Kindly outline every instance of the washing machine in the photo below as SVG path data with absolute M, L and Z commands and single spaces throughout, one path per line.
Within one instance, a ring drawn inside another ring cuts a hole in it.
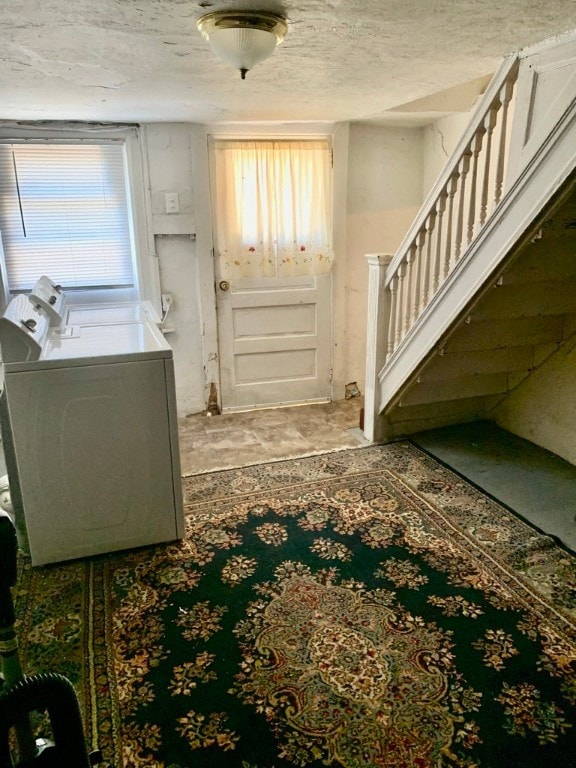
M 4 379 L 1 408 L 2 428 L 10 487 L 20 542 L 26 541 L 33 566 L 181 539 L 184 530 L 173 360 L 172 350 L 159 330 L 151 323 L 136 321 L 101 324 L 81 322 L 52 328 L 46 311 L 26 295 L 14 297 L 0 321 L 0 339 Z
M 30 294 L 30 299 L 45 311 L 52 327 L 59 327 L 80 324 L 84 325 L 126 322 L 150 322 L 158 328 L 162 328 L 162 320 L 154 308 L 151 302 L 145 301 L 93 303 L 89 304 L 71 303 L 64 290 L 48 276 L 43 275 L 36 282 Z

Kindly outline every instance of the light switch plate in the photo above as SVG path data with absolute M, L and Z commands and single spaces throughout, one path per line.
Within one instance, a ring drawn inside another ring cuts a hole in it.
M 178 193 L 174 192 L 166 192 L 165 197 L 166 213 L 179 213 L 179 204 Z

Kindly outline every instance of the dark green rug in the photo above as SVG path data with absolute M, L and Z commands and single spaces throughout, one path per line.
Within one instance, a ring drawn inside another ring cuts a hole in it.
M 91 746 L 99 745 L 114 766 L 280 768 L 311 766 L 410 768 L 492 768 L 576 766 L 576 564 L 573 556 L 408 443 L 397 443 L 185 478 L 187 538 L 180 543 L 38 569 L 22 564 L 18 593 L 19 630 L 24 663 L 29 673 L 50 670 L 65 673 L 77 686 Z

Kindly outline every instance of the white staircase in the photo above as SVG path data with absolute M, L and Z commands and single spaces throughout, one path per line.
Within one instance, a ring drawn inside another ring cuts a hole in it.
M 459 144 L 420 211 L 395 256 L 368 255 L 370 276 L 368 318 L 365 432 L 369 440 L 385 440 L 437 426 L 489 417 L 494 408 L 576 333 L 576 34 L 557 38 L 508 57 L 494 77 Z

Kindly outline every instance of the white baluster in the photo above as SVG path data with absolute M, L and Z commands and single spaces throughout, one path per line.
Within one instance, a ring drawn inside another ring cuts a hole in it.
M 484 124 L 486 131 L 486 140 L 484 152 L 484 169 L 479 223 L 481 228 L 486 220 L 488 212 L 488 203 L 490 183 L 490 178 L 492 174 L 492 155 L 491 151 L 493 131 L 497 123 L 498 111 L 501 105 L 497 99 L 492 105 L 485 118 Z
M 446 205 L 446 201 L 447 195 L 446 190 L 442 190 L 439 195 L 436 205 L 437 217 L 437 223 L 436 228 L 437 232 L 434 256 L 433 294 L 434 295 L 437 291 L 439 287 L 442 261 L 442 240 L 443 218 Z
M 396 299 L 396 318 L 395 322 L 396 334 L 396 349 L 404 337 L 404 322 L 405 304 L 409 299 L 407 290 L 406 271 L 406 264 L 403 260 L 399 266 L 397 272 L 397 279 L 398 281 Z
M 448 276 L 455 261 L 455 244 L 453 238 L 453 223 L 454 199 L 458 186 L 458 173 L 453 173 L 450 178 L 447 185 L 448 205 L 448 212 L 446 238 L 444 262 L 444 280 Z
M 507 80 L 501 90 L 500 95 L 502 106 L 498 155 L 496 166 L 495 199 L 496 206 L 501 198 L 503 187 L 503 181 L 507 155 L 507 123 L 509 107 L 513 95 L 516 79 L 512 80 Z
M 427 222 L 426 242 L 424 268 L 423 303 L 423 307 L 427 307 L 432 295 L 431 288 L 433 280 L 433 258 L 432 253 L 433 235 L 435 227 L 436 213 L 435 209 L 430 212 Z
M 416 258 L 416 252 L 417 250 L 415 242 L 410 247 L 406 256 L 407 270 L 407 274 L 406 278 L 408 287 L 405 306 L 404 333 L 407 334 L 412 325 L 412 311 L 415 302 L 415 298 Z
M 470 189 L 468 218 L 467 227 L 467 244 L 470 244 L 474 235 L 475 226 L 477 221 L 476 198 L 478 183 L 478 157 L 481 152 L 485 129 L 483 124 L 478 129 L 472 142 L 472 168 Z
M 418 234 L 416 240 L 416 276 L 414 298 L 414 304 L 413 323 L 418 319 L 424 306 L 422 286 L 423 284 L 423 251 L 426 240 L 426 229 L 422 228 Z
M 387 360 L 394 353 L 396 346 L 396 316 L 397 294 L 398 279 L 395 274 L 390 281 L 388 288 L 389 296 L 388 302 L 390 307 L 389 318 L 388 336 L 387 355 Z
M 459 193 L 457 217 L 456 237 L 455 244 L 455 259 L 454 263 L 457 263 L 462 253 L 464 221 L 464 214 L 466 190 L 466 179 L 469 171 L 471 155 L 469 148 L 463 155 L 459 164 Z

